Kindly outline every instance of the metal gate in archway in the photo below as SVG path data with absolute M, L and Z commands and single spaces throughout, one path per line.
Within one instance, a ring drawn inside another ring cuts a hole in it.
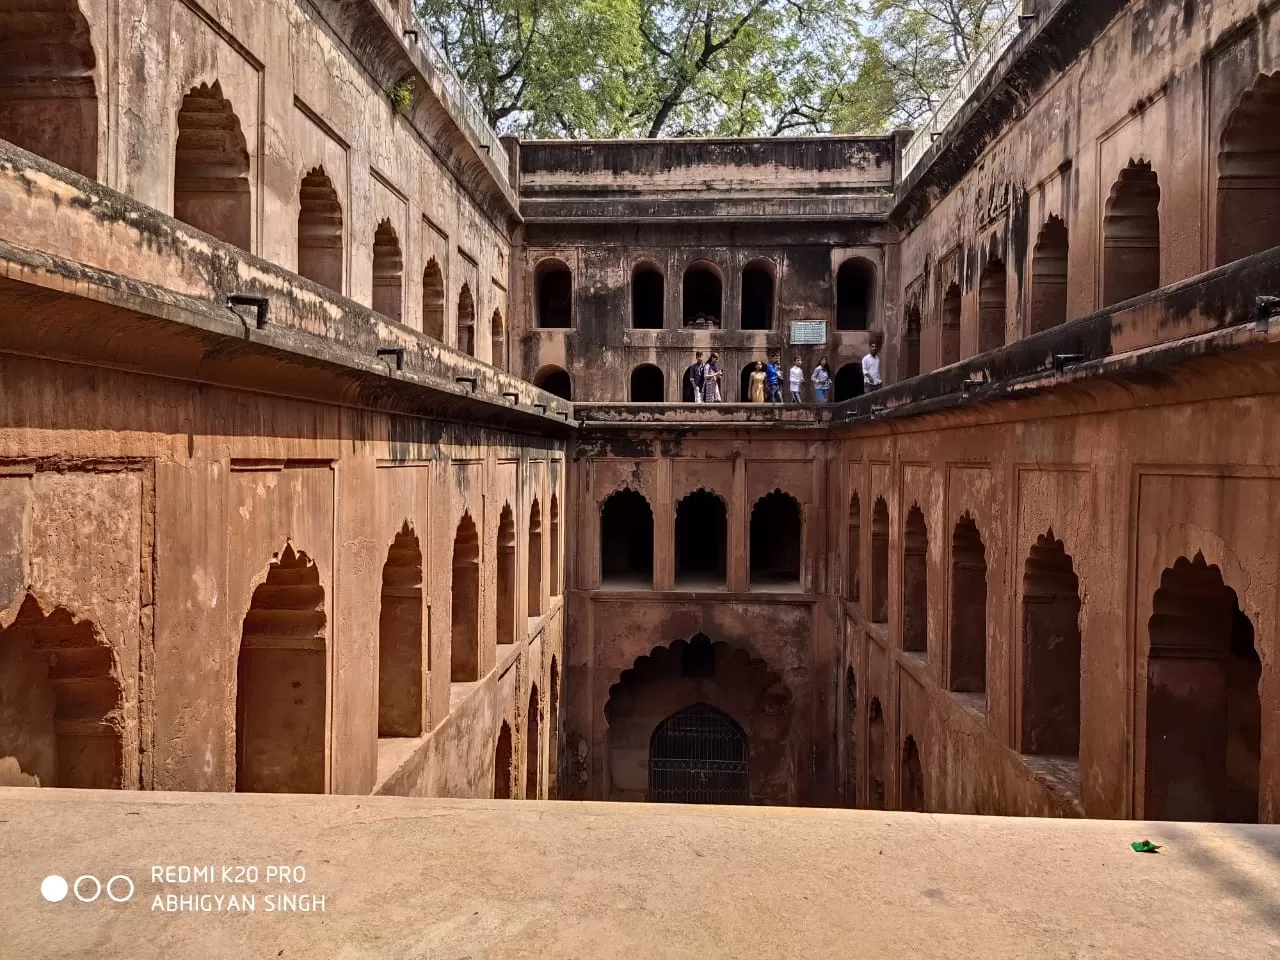
M 748 745 L 745 733 L 729 716 L 705 703 L 696 703 L 672 715 L 657 726 L 650 740 L 648 801 L 654 802 L 717 804 L 744 804 L 749 802 L 748 773 Z

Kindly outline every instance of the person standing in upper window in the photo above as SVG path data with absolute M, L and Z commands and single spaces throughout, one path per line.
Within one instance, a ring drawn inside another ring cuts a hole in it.
M 790 399 L 792 403 L 802 403 L 801 395 L 802 389 L 805 378 L 800 355 L 795 355 L 788 375 Z
M 705 365 L 702 352 L 698 351 L 695 355 L 695 362 L 686 370 L 686 377 L 692 389 L 695 403 L 702 403 L 705 379 Z
M 748 398 L 751 403 L 765 403 L 766 377 L 763 361 L 756 361 L 749 377 Z
M 765 366 L 766 382 L 766 402 L 773 403 L 782 403 L 781 385 L 782 379 L 782 373 L 780 365 L 780 357 L 773 355 Z
M 811 377 L 819 405 L 827 403 L 831 382 L 829 371 L 828 358 L 823 356 L 813 371 Z
M 868 392 L 882 387 L 881 373 L 881 362 L 879 357 L 880 345 L 878 341 L 872 341 L 869 353 L 862 358 L 862 366 L 864 391 Z
M 719 364 L 719 359 L 717 353 L 711 353 L 705 368 L 703 389 L 704 403 L 718 403 L 722 401 L 720 383 L 722 375 Z

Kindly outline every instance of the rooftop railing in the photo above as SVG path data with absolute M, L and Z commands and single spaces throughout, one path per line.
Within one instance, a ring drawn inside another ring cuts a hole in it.
M 1003 54 L 1007 51 L 1021 31 L 1023 23 L 1024 3 L 1019 2 L 965 66 L 959 77 L 928 118 L 917 130 L 904 150 L 902 178 L 908 177 L 925 156 L 935 139 L 941 135 L 963 105 L 992 70 Z
M 417 44 L 439 76 L 444 91 L 452 101 L 450 108 L 461 114 L 461 119 L 470 127 L 482 146 L 494 160 L 504 180 L 508 177 L 508 158 L 497 134 L 491 127 L 483 110 L 472 98 L 459 74 L 441 50 L 434 44 L 428 28 L 413 12 L 409 14 L 410 29 L 416 32 Z

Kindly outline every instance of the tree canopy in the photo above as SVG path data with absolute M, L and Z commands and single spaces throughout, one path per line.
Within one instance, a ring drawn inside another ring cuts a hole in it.
M 875 132 L 921 119 L 1016 0 L 416 0 L 418 15 L 496 129 L 531 137 L 622 137 L 778 135 L 829 132 Z

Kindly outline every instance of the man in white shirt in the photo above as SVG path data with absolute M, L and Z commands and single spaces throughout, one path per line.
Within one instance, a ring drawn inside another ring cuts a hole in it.
M 789 389 L 791 402 L 796 403 L 800 403 L 802 386 L 805 378 L 801 362 L 801 357 L 797 354 L 793 359 L 793 364 L 789 371 Z
M 883 386 L 880 373 L 881 363 L 879 356 L 880 344 L 876 341 L 872 341 L 869 354 L 865 355 L 862 360 L 862 367 L 864 392 L 870 392 Z

